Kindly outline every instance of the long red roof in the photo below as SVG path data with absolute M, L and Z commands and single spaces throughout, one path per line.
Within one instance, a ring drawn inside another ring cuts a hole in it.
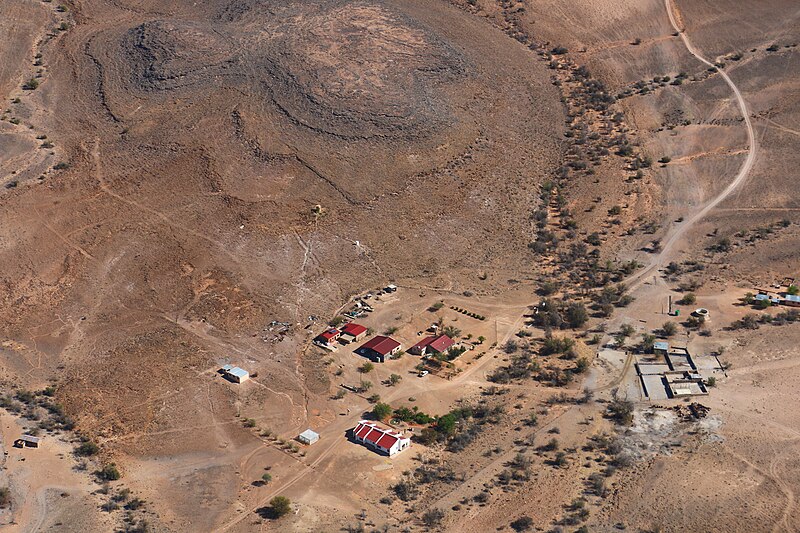
M 381 448 L 388 450 L 401 438 L 403 438 L 401 434 L 393 432 L 392 430 L 380 426 L 375 423 L 361 420 L 353 431 L 355 436 L 372 444 Z
M 400 343 L 390 337 L 380 335 L 371 339 L 361 347 L 364 349 L 368 349 L 385 356 L 393 350 L 401 345 Z

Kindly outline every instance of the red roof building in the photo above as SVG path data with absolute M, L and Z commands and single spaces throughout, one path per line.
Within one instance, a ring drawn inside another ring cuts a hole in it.
M 379 452 L 392 456 L 409 447 L 411 442 L 409 438 L 405 437 L 400 433 L 381 426 L 374 422 L 361 420 L 352 431 L 353 437 L 355 441 L 368 446 Z
M 341 334 L 344 341 L 349 342 L 356 342 L 360 340 L 365 336 L 367 332 L 367 328 L 362 325 L 355 323 L 349 323 L 341 328 Z
M 322 344 L 326 346 L 329 346 L 335 342 L 339 337 L 341 333 L 337 328 L 331 328 L 320 334 L 313 340 L 319 344 Z
M 384 362 L 385 358 L 395 354 L 401 349 L 401 344 L 397 341 L 387 336 L 381 336 L 380 335 L 372 338 L 358 349 L 357 352 L 380 362 Z
M 409 349 L 410 353 L 418 355 L 425 355 L 431 353 L 443 353 L 456 343 L 446 335 L 439 335 L 437 336 L 429 336 L 419 342 Z

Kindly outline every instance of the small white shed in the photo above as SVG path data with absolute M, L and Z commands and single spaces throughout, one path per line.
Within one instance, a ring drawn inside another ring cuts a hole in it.
M 298 436 L 298 440 L 302 443 L 309 445 L 314 443 L 319 440 L 319 434 L 310 429 L 307 429 Z

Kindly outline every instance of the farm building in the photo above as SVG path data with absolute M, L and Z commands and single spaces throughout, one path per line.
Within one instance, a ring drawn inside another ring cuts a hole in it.
M 327 348 L 335 347 L 335 343 L 341 334 L 339 330 L 335 328 L 331 328 L 315 337 L 314 342 L 322 347 Z
M 304 444 L 311 445 L 319 440 L 319 434 L 310 429 L 307 429 L 298 436 L 299 441 Z
M 367 333 L 367 329 L 365 326 L 351 322 L 342 327 L 341 330 L 340 340 L 345 343 L 355 342 L 359 341 L 365 337 Z
M 226 379 L 233 382 L 237 383 L 241 383 L 250 379 L 249 373 L 241 368 L 228 364 L 227 364 L 222 367 L 221 372 Z
M 772 304 L 780 304 L 780 299 L 776 296 L 764 293 L 757 293 L 754 298 L 755 301 L 768 301 Z
M 373 338 L 359 348 L 356 352 L 375 361 L 384 362 L 386 358 L 400 351 L 401 347 L 400 343 L 390 337 L 380 335 Z
M 358 424 L 352 431 L 353 437 L 356 442 L 363 444 L 377 452 L 392 456 L 404 450 L 410 446 L 411 442 L 409 438 L 403 436 L 402 434 L 381 426 L 374 422 L 361 420 Z
M 443 353 L 453 346 L 456 343 L 446 335 L 439 335 L 437 336 L 431 336 L 427 337 L 416 344 L 409 349 L 410 353 L 423 356 L 425 355 L 432 354 Z
M 782 303 L 787 306 L 796 307 L 800 307 L 800 296 L 796 295 L 786 294 L 784 298 Z
M 24 434 L 19 438 L 14 441 L 14 446 L 20 448 L 24 447 L 39 448 L 41 441 L 41 437 L 31 436 L 33 435 Z

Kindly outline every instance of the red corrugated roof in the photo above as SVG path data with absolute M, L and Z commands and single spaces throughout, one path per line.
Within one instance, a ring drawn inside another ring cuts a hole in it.
M 429 348 L 433 349 L 438 352 L 443 352 L 449 348 L 454 344 L 454 341 L 446 335 L 440 335 L 432 340 L 429 345 Z
M 442 352 L 451 347 L 455 342 L 446 335 L 440 335 L 438 336 L 429 336 L 419 342 L 413 346 L 411 351 L 421 351 L 421 349 L 427 347 L 438 352 Z
M 382 448 L 388 450 L 403 436 L 387 428 L 380 427 L 375 423 L 371 422 L 361 421 L 353 430 L 355 436 L 372 444 Z
M 340 333 L 340 331 L 334 328 L 326 331 L 317 336 L 322 339 L 329 340 L 336 338 Z
M 364 424 L 359 424 L 354 431 L 354 434 L 360 438 L 362 439 L 373 429 L 369 426 Z
M 378 440 L 375 444 L 379 447 L 388 450 L 398 441 L 398 438 L 388 433 L 384 433 Z
M 363 349 L 368 349 L 384 356 L 390 353 L 391 351 L 400 346 L 400 343 L 390 337 L 384 336 L 376 336 L 370 340 L 361 347 Z
M 357 336 L 367 331 L 367 328 L 362 325 L 355 323 L 347 323 L 341 330 L 342 333 L 354 336 Z

